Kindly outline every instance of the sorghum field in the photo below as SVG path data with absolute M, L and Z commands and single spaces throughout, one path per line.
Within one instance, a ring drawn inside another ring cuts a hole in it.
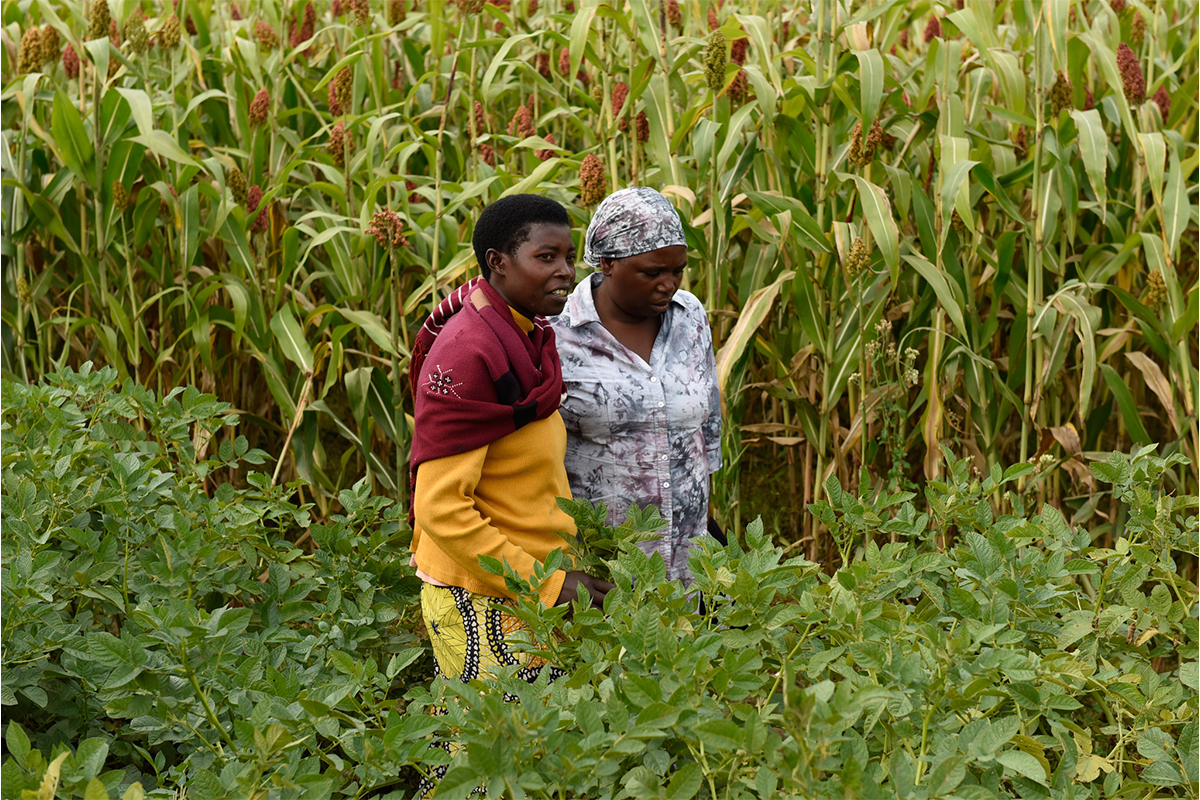
M 2 108 L 2 674 L 3 798 L 353 798 L 413 796 L 420 774 L 449 759 L 428 737 L 452 735 L 465 744 L 436 795 L 559 798 L 1136 798 L 1197 796 L 1198 216 L 1198 8 L 1192 0 L 492 0 L 15 0 L 3 3 Z M 572 675 L 554 684 L 444 685 L 432 676 L 407 550 L 408 355 L 426 313 L 476 269 L 469 236 L 481 208 L 507 192 L 543 192 L 568 206 L 579 237 L 606 192 L 637 183 L 664 191 L 681 211 L 692 253 L 686 283 L 710 311 L 725 410 L 724 467 L 714 483 L 714 514 L 736 540 L 695 557 L 704 610 L 628 542 L 647 514 L 612 532 L 593 525 L 577 556 L 603 538 L 618 541 L 606 613 L 520 606 L 536 641 Z

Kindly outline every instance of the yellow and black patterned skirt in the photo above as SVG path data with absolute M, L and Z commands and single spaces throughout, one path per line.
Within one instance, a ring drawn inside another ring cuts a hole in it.
M 472 593 L 458 587 L 443 587 L 427 583 L 422 586 L 421 597 L 422 615 L 431 640 L 435 662 L 435 675 L 467 682 L 479 678 L 493 678 L 499 666 L 520 666 L 517 676 L 530 683 L 537 680 L 547 661 L 528 653 L 513 654 L 509 647 L 510 636 L 526 628 L 521 621 L 501 606 L 512 606 L 512 601 Z M 445 765 L 433 769 L 433 779 L 422 779 L 419 796 L 425 796 L 445 774 Z M 432 744 L 454 755 L 461 749 L 460 743 L 442 740 Z M 565 671 L 557 667 L 549 666 L 551 681 L 565 675 Z

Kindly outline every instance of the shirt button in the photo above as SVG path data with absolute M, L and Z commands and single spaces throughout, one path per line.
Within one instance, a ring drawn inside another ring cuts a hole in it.
M 663 484 L 663 488 L 670 488 L 670 483 L 669 481 L 665 481 Z
M 653 375 L 652 375 L 650 379 L 651 382 L 657 382 L 657 377 Z
M 664 453 L 660 456 L 660 460 L 664 460 L 664 461 L 668 459 L 668 455 Z
M 661 408 L 665 407 L 665 403 L 663 402 L 659 402 L 658 405 L 659 408 Z

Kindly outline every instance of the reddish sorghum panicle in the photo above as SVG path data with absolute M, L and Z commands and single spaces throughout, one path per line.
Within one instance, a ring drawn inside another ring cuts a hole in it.
M 191 15 L 188 15 L 185 20 L 185 29 L 189 35 L 193 35 L 193 36 L 197 34 L 197 29 L 194 21 Z
M 612 112 L 614 116 L 619 122 L 619 129 L 623 131 L 628 129 L 628 115 L 621 113 L 627 97 L 629 93 L 629 87 L 627 83 L 621 81 L 614 86 L 612 92 Z
M 405 20 L 406 16 L 406 11 L 405 0 L 389 0 L 388 5 L 388 21 L 390 26 L 396 26 Z
M 682 17 L 679 5 L 678 0 L 667 0 L 666 5 L 666 15 L 671 24 L 677 28 L 682 26 Z
M 111 17 L 108 0 L 92 0 L 88 8 L 89 23 L 87 33 L 87 40 L 93 40 L 109 35 Z
M 408 202 L 411 204 L 421 202 L 423 198 L 420 194 L 416 192 L 417 184 L 410 179 L 406 179 L 405 182 L 406 190 L 410 193 L 408 196 Z
M 939 19 L 936 15 L 932 15 L 924 30 L 923 41 L 927 44 L 936 38 L 942 37 L 943 33 L 941 24 Z
M 270 96 L 267 88 L 260 88 L 256 93 L 250 105 L 248 113 L 250 123 L 252 127 L 258 127 L 264 125 L 267 121 L 270 109 Z
M 902 48 L 907 48 L 908 46 L 909 34 L 908 29 L 905 29 L 900 32 L 898 39 L 899 45 Z
M 236 3 L 231 3 L 230 9 L 231 19 L 235 21 L 239 21 L 243 19 L 240 9 Z
M 548 148 L 536 150 L 535 155 L 540 161 L 545 161 L 555 156 L 555 151 Z M 547 134 L 544 138 L 549 144 L 556 144 L 555 137 L 551 134 Z
M 260 46 L 267 49 L 276 49 L 279 45 L 279 38 L 277 34 L 270 24 L 264 20 L 259 20 L 255 25 L 255 36 Z
M 311 40 L 315 34 L 316 14 L 314 4 L 310 2 L 306 4 L 303 15 L 303 20 L 300 32 L 300 38 L 301 42 Z
M 404 87 L 405 81 L 402 67 L 402 63 L 399 59 L 395 61 L 393 79 L 392 77 L 391 85 L 394 90 L 400 90 Z
M 709 6 L 707 16 L 707 24 L 711 31 L 715 31 L 720 25 L 719 19 L 716 10 L 711 6 Z
M 566 0 L 564 7 L 566 12 L 571 13 L 575 13 L 575 5 L 573 0 Z
M 740 69 L 729 87 L 728 92 L 731 99 L 736 102 L 742 102 L 748 94 L 748 76 L 746 70 Z
M 1151 99 L 1159 108 L 1163 122 L 1168 119 L 1170 111 L 1170 97 L 1164 86 L 1160 86 Z
M 161 47 L 169 50 L 177 48 L 181 41 L 181 27 L 179 19 L 177 15 L 171 14 L 164 21 L 159 33 L 159 42 Z
M 542 77 L 548 80 L 552 78 L 552 73 L 550 65 L 550 53 L 538 53 L 535 58 L 535 65 L 537 70 Z
M 1027 134 L 1026 127 L 1022 126 L 1018 130 L 1014 142 L 1014 150 L 1015 154 L 1018 159 L 1023 159 L 1028 155 Z
M 527 15 L 531 16 L 535 14 L 539 7 L 539 0 L 528 0 L 527 7 Z
M 485 4 L 485 0 L 457 0 L 457 4 L 460 10 L 463 14 L 470 15 L 478 14 L 482 11 Z
M 257 213 L 263 197 L 263 192 L 259 185 L 255 184 L 249 188 L 246 199 L 246 206 L 248 215 L 254 217 L 251 227 L 251 231 L 255 233 L 265 231 L 267 227 L 267 209 L 262 209 L 261 213 Z
M 583 161 L 580 170 L 580 200 L 585 205 L 595 205 L 603 199 L 607 191 L 607 181 L 603 165 L 598 157 L 594 154 L 588 154 Z
M 1119 14 L 1125 9 L 1126 5 L 1126 0 L 1111 0 L 1110 6 L 1115 13 Z
M 1138 60 L 1129 45 L 1123 42 L 1118 46 L 1117 57 L 1117 64 L 1121 75 L 1124 94 L 1129 103 L 1139 106 L 1145 99 L 1145 80 Z
M 403 222 L 397 213 L 388 209 L 377 211 L 372 215 L 371 224 L 365 230 L 366 234 L 374 237 L 381 246 L 388 249 L 394 249 L 407 246 L 408 242 L 403 232 Z
M 349 0 L 349 7 L 354 17 L 356 26 L 360 27 L 364 27 L 368 25 L 370 21 L 370 6 L 368 0 Z
M 41 37 L 40 28 L 32 27 L 25 31 L 21 38 L 18 54 L 18 70 L 21 74 L 36 72 L 40 68 L 41 50 Z
M 744 66 L 749 42 L 748 38 L 743 37 L 734 41 L 731 46 L 729 60 L 740 66 Z
M 1144 40 L 1146 23 L 1144 18 L 1139 10 L 1134 9 L 1131 22 L 1130 41 L 1133 47 L 1140 47 Z
M 327 148 L 336 166 L 342 169 L 345 165 L 345 157 L 347 149 L 352 149 L 352 144 L 346 135 L 343 121 L 339 120 L 333 127 L 331 131 L 330 138 Z
M 508 133 L 511 135 L 519 135 L 523 138 L 535 135 L 535 131 L 530 110 L 527 106 L 518 106 L 518 108 L 508 127 Z
M 341 17 L 346 11 L 343 0 L 332 0 L 331 7 L 331 13 L 334 18 Z
M 479 100 L 474 101 L 473 112 L 476 134 L 484 133 L 487 129 L 486 117 L 483 105 Z
M 344 113 L 344 109 L 338 95 L 338 89 L 336 81 L 331 81 L 328 86 L 328 104 L 330 109 L 330 113 L 334 116 L 340 116 Z
M 709 36 L 703 59 L 706 82 L 710 89 L 718 92 L 724 85 L 727 59 L 725 38 L 719 30 L 714 30 Z
M 489 144 L 484 143 L 479 145 L 479 153 L 482 160 L 491 167 L 495 167 L 496 163 L 494 147 Z
M 559 73 L 566 77 L 569 73 L 570 65 L 570 56 L 569 49 L 565 47 L 561 49 L 558 61 Z
M 145 24 L 144 17 L 139 8 L 135 10 L 126 23 L 126 34 L 133 51 L 138 54 L 144 53 L 149 48 L 149 36 Z
M 68 77 L 73 79 L 79 76 L 80 61 L 77 53 L 71 44 L 68 42 L 62 56 L 62 61 L 65 72 Z
M 232 196 L 236 203 L 241 204 L 246 204 L 248 196 L 248 182 L 243 172 L 239 168 L 235 167 L 229 171 L 227 178 L 227 184 Z
M 110 19 L 109 24 L 108 34 L 110 41 L 114 47 L 119 47 L 121 42 L 120 29 L 115 19 Z
M 1057 117 L 1062 110 L 1073 108 L 1073 87 L 1071 82 L 1062 72 L 1058 72 L 1053 86 L 1050 92 L 1051 113 L 1053 117 Z
M 645 112 L 638 112 L 636 119 L 636 140 L 643 143 L 648 141 L 650 132 L 648 120 Z
M 1094 108 L 1094 97 L 1091 89 L 1085 86 L 1085 100 L 1083 106 L 1083 110 L 1090 110 Z

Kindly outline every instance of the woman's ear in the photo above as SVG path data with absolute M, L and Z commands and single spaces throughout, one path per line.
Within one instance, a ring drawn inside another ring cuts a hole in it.
M 600 260 L 600 264 L 602 273 L 605 277 L 611 277 L 613 269 L 613 259 L 602 257 Z
M 504 254 L 494 248 L 488 250 L 485 254 L 485 258 L 490 271 L 501 275 L 505 275 L 507 260 Z

